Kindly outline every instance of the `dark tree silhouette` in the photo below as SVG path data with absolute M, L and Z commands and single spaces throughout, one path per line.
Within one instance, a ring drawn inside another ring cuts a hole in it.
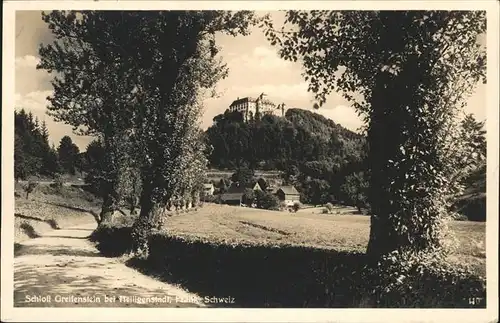
M 66 172 L 72 175 L 75 175 L 75 171 L 78 164 L 79 154 L 79 149 L 77 145 L 73 143 L 72 139 L 68 136 L 64 136 L 61 140 L 59 145 L 57 149 L 59 159 L 62 169 Z

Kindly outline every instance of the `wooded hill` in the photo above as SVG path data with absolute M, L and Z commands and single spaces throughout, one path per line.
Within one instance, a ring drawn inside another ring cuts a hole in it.
M 207 142 L 213 149 L 209 159 L 212 167 L 222 169 L 234 169 L 245 163 L 251 168 L 260 169 L 276 169 L 285 170 L 288 166 L 310 161 L 330 160 L 341 165 L 346 162 L 360 160 L 363 153 L 364 138 L 329 119 L 310 111 L 299 109 L 289 109 L 284 117 L 270 116 L 265 116 L 258 120 L 252 120 L 244 123 L 242 114 L 238 112 L 220 114 L 213 119 L 214 125 L 206 130 Z

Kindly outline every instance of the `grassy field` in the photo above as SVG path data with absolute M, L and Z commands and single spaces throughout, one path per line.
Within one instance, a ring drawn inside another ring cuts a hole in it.
M 199 239 L 232 243 L 256 245 L 285 245 L 306 246 L 339 251 L 355 251 L 364 252 L 368 243 L 370 226 L 370 217 L 360 215 L 351 215 L 354 211 L 348 208 L 343 209 L 345 214 L 329 215 L 318 214 L 319 208 L 302 210 L 297 213 L 270 211 L 221 205 L 207 204 L 202 208 L 195 212 L 169 217 L 165 223 L 164 231 L 169 235 L 182 237 L 195 240 Z M 485 275 L 485 222 L 454 221 L 450 223 L 450 227 L 458 241 L 454 252 L 450 258 L 451 262 L 466 266 L 472 266 L 474 270 L 480 274 Z
M 28 239 L 38 237 L 41 233 L 58 228 L 63 228 L 93 221 L 92 212 L 99 212 L 101 203 L 95 196 L 79 188 L 69 187 L 64 187 L 58 190 L 47 185 L 41 185 L 37 187 L 33 193 L 29 195 L 29 199 L 26 199 L 25 194 L 22 190 L 21 185 L 16 185 L 16 191 L 20 196 L 15 196 L 15 243 Z

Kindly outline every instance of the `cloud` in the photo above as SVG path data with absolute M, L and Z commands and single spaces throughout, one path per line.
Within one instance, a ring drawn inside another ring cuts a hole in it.
M 26 56 L 16 57 L 15 60 L 15 65 L 16 69 L 21 68 L 31 68 L 35 69 L 38 64 L 39 64 L 40 60 L 38 57 L 31 55 L 24 55 Z
M 15 104 L 16 108 L 23 108 L 32 111 L 46 111 L 46 108 L 49 103 L 46 99 L 48 96 L 52 95 L 53 91 L 33 91 L 23 95 L 16 93 Z
M 31 55 L 27 55 L 23 56 L 19 56 L 15 58 L 15 92 L 24 95 L 36 91 L 43 91 L 52 89 L 51 82 L 52 76 L 44 70 L 37 70 L 36 67 L 40 60 L 37 56 Z
M 232 53 L 228 55 L 229 59 L 228 66 L 232 69 L 258 69 L 263 71 L 261 72 L 267 72 L 268 70 L 285 68 L 290 66 L 290 62 L 284 60 L 279 57 L 277 52 L 271 48 L 266 46 L 257 46 L 252 50 L 250 54 L 244 54 L 237 56 L 236 54 Z

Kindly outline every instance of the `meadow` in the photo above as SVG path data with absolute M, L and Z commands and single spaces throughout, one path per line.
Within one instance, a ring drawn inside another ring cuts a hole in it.
M 370 216 L 356 215 L 356 211 L 352 208 L 346 207 L 337 207 L 337 214 L 320 214 L 320 208 L 303 209 L 296 213 L 263 210 L 241 207 L 211 204 L 207 204 L 199 210 L 175 216 L 168 217 L 164 224 L 163 232 L 170 236 L 181 237 L 191 240 L 216 241 L 221 243 L 259 245 L 286 245 L 331 250 L 342 252 L 365 252 L 369 237 L 370 223 Z M 485 222 L 453 221 L 448 225 L 456 240 L 450 261 L 459 265 L 471 267 L 479 274 L 485 275 Z

